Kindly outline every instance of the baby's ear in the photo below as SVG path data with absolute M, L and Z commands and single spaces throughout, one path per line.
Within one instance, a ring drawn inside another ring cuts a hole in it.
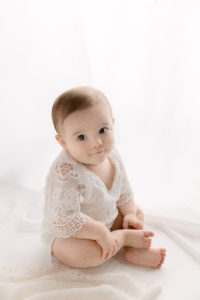
M 56 140 L 60 143 L 61 146 L 65 144 L 65 143 L 62 139 L 60 135 L 55 135 Z
M 59 135 L 55 135 L 55 139 L 59 142 Z
M 112 122 L 114 126 L 115 120 L 115 118 L 112 118 Z

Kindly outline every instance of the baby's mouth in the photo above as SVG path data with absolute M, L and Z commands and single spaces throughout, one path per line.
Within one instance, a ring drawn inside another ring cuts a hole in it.
M 100 151 L 98 152 L 94 153 L 97 154 L 104 152 L 102 151 Z
M 91 154 L 99 154 L 103 152 L 103 150 L 99 151 Z

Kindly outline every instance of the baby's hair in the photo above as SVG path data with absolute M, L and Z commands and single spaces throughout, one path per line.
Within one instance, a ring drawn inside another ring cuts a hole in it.
M 86 86 L 80 86 L 68 90 L 63 93 L 56 98 L 53 104 L 52 109 L 52 118 L 54 127 L 56 131 L 59 135 L 61 135 L 62 127 L 64 120 L 73 112 L 86 109 L 96 104 L 99 99 L 101 99 L 105 100 L 109 107 L 112 117 L 112 110 L 109 101 L 101 91 L 92 87 Z

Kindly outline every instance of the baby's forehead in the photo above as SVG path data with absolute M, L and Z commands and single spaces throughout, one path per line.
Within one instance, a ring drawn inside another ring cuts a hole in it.
M 66 117 L 64 121 L 62 126 L 64 131 L 68 130 L 71 131 L 76 131 L 85 130 L 98 126 L 107 125 L 107 126 L 111 124 L 112 120 L 111 114 L 110 112 L 107 104 L 102 105 L 99 103 L 101 105 L 94 105 L 86 109 L 82 110 L 78 110 Z
M 83 109 L 78 109 L 74 111 L 68 115 L 66 117 L 63 121 L 62 124 L 60 123 L 61 127 L 61 131 L 65 131 L 69 129 L 71 132 L 72 127 L 78 127 L 75 125 L 80 125 L 80 127 L 82 123 L 84 127 L 87 127 L 87 123 L 96 123 L 91 125 L 95 125 L 98 123 L 108 123 L 108 124 L 112 122 L 112 110 L 108 101 L 105 97 L 94 97 L 92 102 L 90 106 Z
M 96 116 L 100 118 L 105 117 L 111 115 L 110 112 L 109 106 L 106 101 L 102 100 L 98 100 L 100 101 L 96 101 L 90 106 L 81 110 L 77 110 L 72 114 L 76 117 L 77 115 L 81 120 L 81 118 L 85 118 L 84 119 L 88 117 L 88 115 L 92 115 L 91 116 L 95 113 L 98 115 Z M 70 118 L 70 115 L 69 116 Z
M 94 105 L 86 109 L 80 110 L 75 111 L 74 113 L 70 115 L 65 119 L 65 123 L 69 123 L 68 124 L 72 123 L 81 122 L 83 121 L 83 123 L 90 123 L 91 121 L 94 123 L 109 121 L 111 118 L 112 120 L 111 115 L 109 111 L 109 109 L 106 104 L 103 104 L 103 105 L 99 103 L 99 104 Z

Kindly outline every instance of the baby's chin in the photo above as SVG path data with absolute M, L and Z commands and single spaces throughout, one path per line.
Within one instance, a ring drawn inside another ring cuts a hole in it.
M 104 162 L 108 155 L 104 150 L 103 152 L 95 154 L 90 154 L 88 158 L 88 159 L 83 162 L 84 164 L 90 166 L 90 165 L 93 166 L 97 166 L 102 163 Z

